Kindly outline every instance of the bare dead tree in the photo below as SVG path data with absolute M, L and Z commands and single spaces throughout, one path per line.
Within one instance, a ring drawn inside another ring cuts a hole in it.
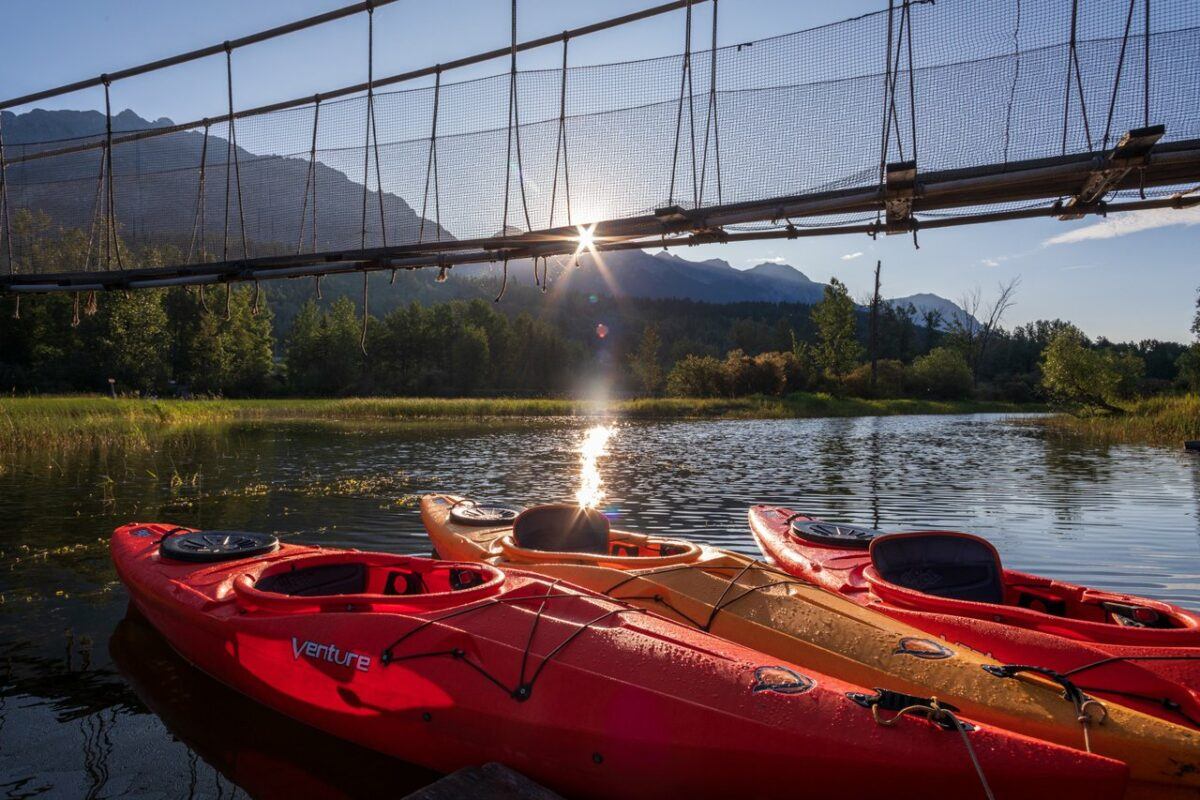
M 877 380 L 878 346 L 878 319 L 880 307 L 880 279 L 881 261 L 877 260 L 874 276 L 874 290 L 871 300 L 869 322 L 870 377 L 870 388 L 873 395 L 875 393 Z
M 958 303 L 965 313 L 963 317 L 953 321 L 953 332 L 963 343 L 971 370 L 973 382 L 977 384 L 987 350 L 1008 311 L 1015 305 L 1015 294 L 1020 284 L 1020 277 L 1015 277 L 1006 283 L 999 283 L 997 296 L 989 303 L 985 304 L 979 287 L 964 293 Z

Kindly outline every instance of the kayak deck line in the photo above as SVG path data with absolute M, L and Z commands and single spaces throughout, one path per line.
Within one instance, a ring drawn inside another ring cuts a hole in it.
M 531 675 L 526 676 L 530 652 L 548 600 L 577 597 L 566 592 L 555 594 L 554 590 L 559 587 L 560 581 L 556 580 L 550 584 L 548 592 L 542 595 L 501 598 L 490 598 L 472 606 L 455 610 L 440 616 L 427 619 L 386 647 L 381 654 L 380 661 L 385 667 L 397 662 L 436 657 L 449 657 L 463 662 L 519 702 L 527 701 L 532 695 L 534 685 L 548 663 L 583 633 L 594 626 L 618 614 L 630 612 L 645 613 L 644 609 L 619 605 L 580 625 L 540 660 Z M 467 653 L 462 648 L 414 653 L 397 656 L 393 653 L 394 649 L 422 631 L 445 620 L 484 610 L 502 603 L 515 603 L 524 601 L 540 601 L 540 606 L 532 621 L 525 647 L 522 653 L 519 678 L 515 686 L 510 687 L 480 664 L 469 659 Z

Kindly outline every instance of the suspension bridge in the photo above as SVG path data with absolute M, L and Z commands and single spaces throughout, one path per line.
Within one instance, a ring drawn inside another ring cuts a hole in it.
M 1074 218 L 1136 209 L 1189 207 L 1200 201 L 1200 5 L 1191 0 L 893 0 L 873 14 L 758 41 L 721 45 L 719 0 L 677 0 L 544 38 L 521 39 L 513 0 L 511 39 L 493 50 L 397 75 L 376 76 L 374 15 L 389 13 L 393 0 L 372 0 L 188 53 L 0 102 L 0 294 L 81 293 L 314 277 L 353 272 L 372 271 L 435 268 L 443 274 L 462 263 L 539 259 L 596 251 L 836 234 L 912 235 L 945 227 L 1033 217 Z M 363 17 L 364 82 L 255 108 L 237 108 L 238 53 L 262 42 L 352 16 Z M 129 124 L 111 111 L 124 83 L 199 59 L 224 59 L 226 107 L 190 121 Z M 634 62 L 573 66 L 571 43 L 670 13 L 679 20 L 678 54 Z M 103 127 L 75 139 L 48 141 L 31 138 L 11 111 L 48 98 L 88 91 L 104 93 Z M 520 54 L 547 47 L 562 50 L 558 69 L 521 70 Z M 455 80 L 463 68 L 490 62 L 500 65 L 492 78 Z M 71 259 L 45 245 L 71 241 Z

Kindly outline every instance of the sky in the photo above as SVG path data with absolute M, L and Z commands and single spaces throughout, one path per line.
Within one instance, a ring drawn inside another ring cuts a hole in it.
M 1153 338 L 1187 341 L 1200 281 L 1200 207 L 1186 211 L 1158 210 L 1065 222 L 1050 219 L 1007 222 L 923 232 L 917 250 L 908 235 L 871 238 L 861 235 L 707 246 L 677 251 L 688 259 L 721 258 L 742 269 L 767 260 L 788 263 L 819 282 L 838 276 L 858 298 L 869 294 L 875 260 L 882 260 L 883 291 L 889 297 L 928 291 L 956 300 L 977 287 L 987 299 L 1001 284 L 1017 278 L 1021 282 L 1007 324 L 1057 318 L 1070 319 L 1090 335 L 1122 340 Z M 50 0 L 40 3 L 7 3 L 0 33 L 0 95 L 11 97 L 233 38 L 338 7 L 349 0 L 117 0 Z M 365 80 L 365 18 L 358 16 L 254 46 L 235 54 L 237 105 L 244 107 L 288 99 Z M 509 35 L 509 3 L 502 0 L 401 1 L 376 11 L 376 75 L 387 75 L 506 45 Z M 192 119 L 224 110 L 224 59 L 214 58 L 176 68 L 165 75 L 114 84 L 114 110 L 131 108 L 144 118 Z M 831 22 L 882 8 L 881 0 L 823 3 L 794 0 L 721 0 L 719 44 L 734 44 Z M 571 42 L 572 64 L 606 63 L 677 53 L 681 47 L 680 12 Z M 519 0 L 519 38 L 543 35 L 647 7 L 652 0 Z M 103 108 L 103 93 L 92 90 L 36 103 L 41 108 Z M 522 55 L 521 68 L 556 67 L 561 51 L 551 48 Z M 495 61 L 457 74 L 459 79 L 503 72 L 506 65 Z

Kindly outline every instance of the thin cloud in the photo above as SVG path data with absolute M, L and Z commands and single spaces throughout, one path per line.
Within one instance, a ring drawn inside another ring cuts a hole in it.
M 993 268 L 999 266 L 1003 258 L 985 258 L 981 260 L 982 266 Z
M 1078 265 L 1066 266 L 1061 268 L 1061 271 L 1067 271 L 1088 270 L 1093 269 L 1097 266 L 1093 264 L 1080 264 Z
M 753 265 L 768 263 L 777 264 L 782 264 L 786 263 L 784 258 L 779 256 L 774 257 L 765 258 L 757 258 L 749 259 L 746 263 Z
M 1161 209 L 1149 209 L 1118 214 L 1096 223 L 1062 233 L 1046 240 L 1042 246 L 1077 243 L 1084 241 L 1108 239 L 1148 230 L 1177 225 L 1184 225 L 1188 226 L 1200 224 L 1200 205 L 1181 210 L 1165 208 Z
M 845 254 L 840 257 L 842 261 L 848 261 L 853 260 L 860 257 L 865 254 L 861 251 L 857 251 L 851 253 Z

